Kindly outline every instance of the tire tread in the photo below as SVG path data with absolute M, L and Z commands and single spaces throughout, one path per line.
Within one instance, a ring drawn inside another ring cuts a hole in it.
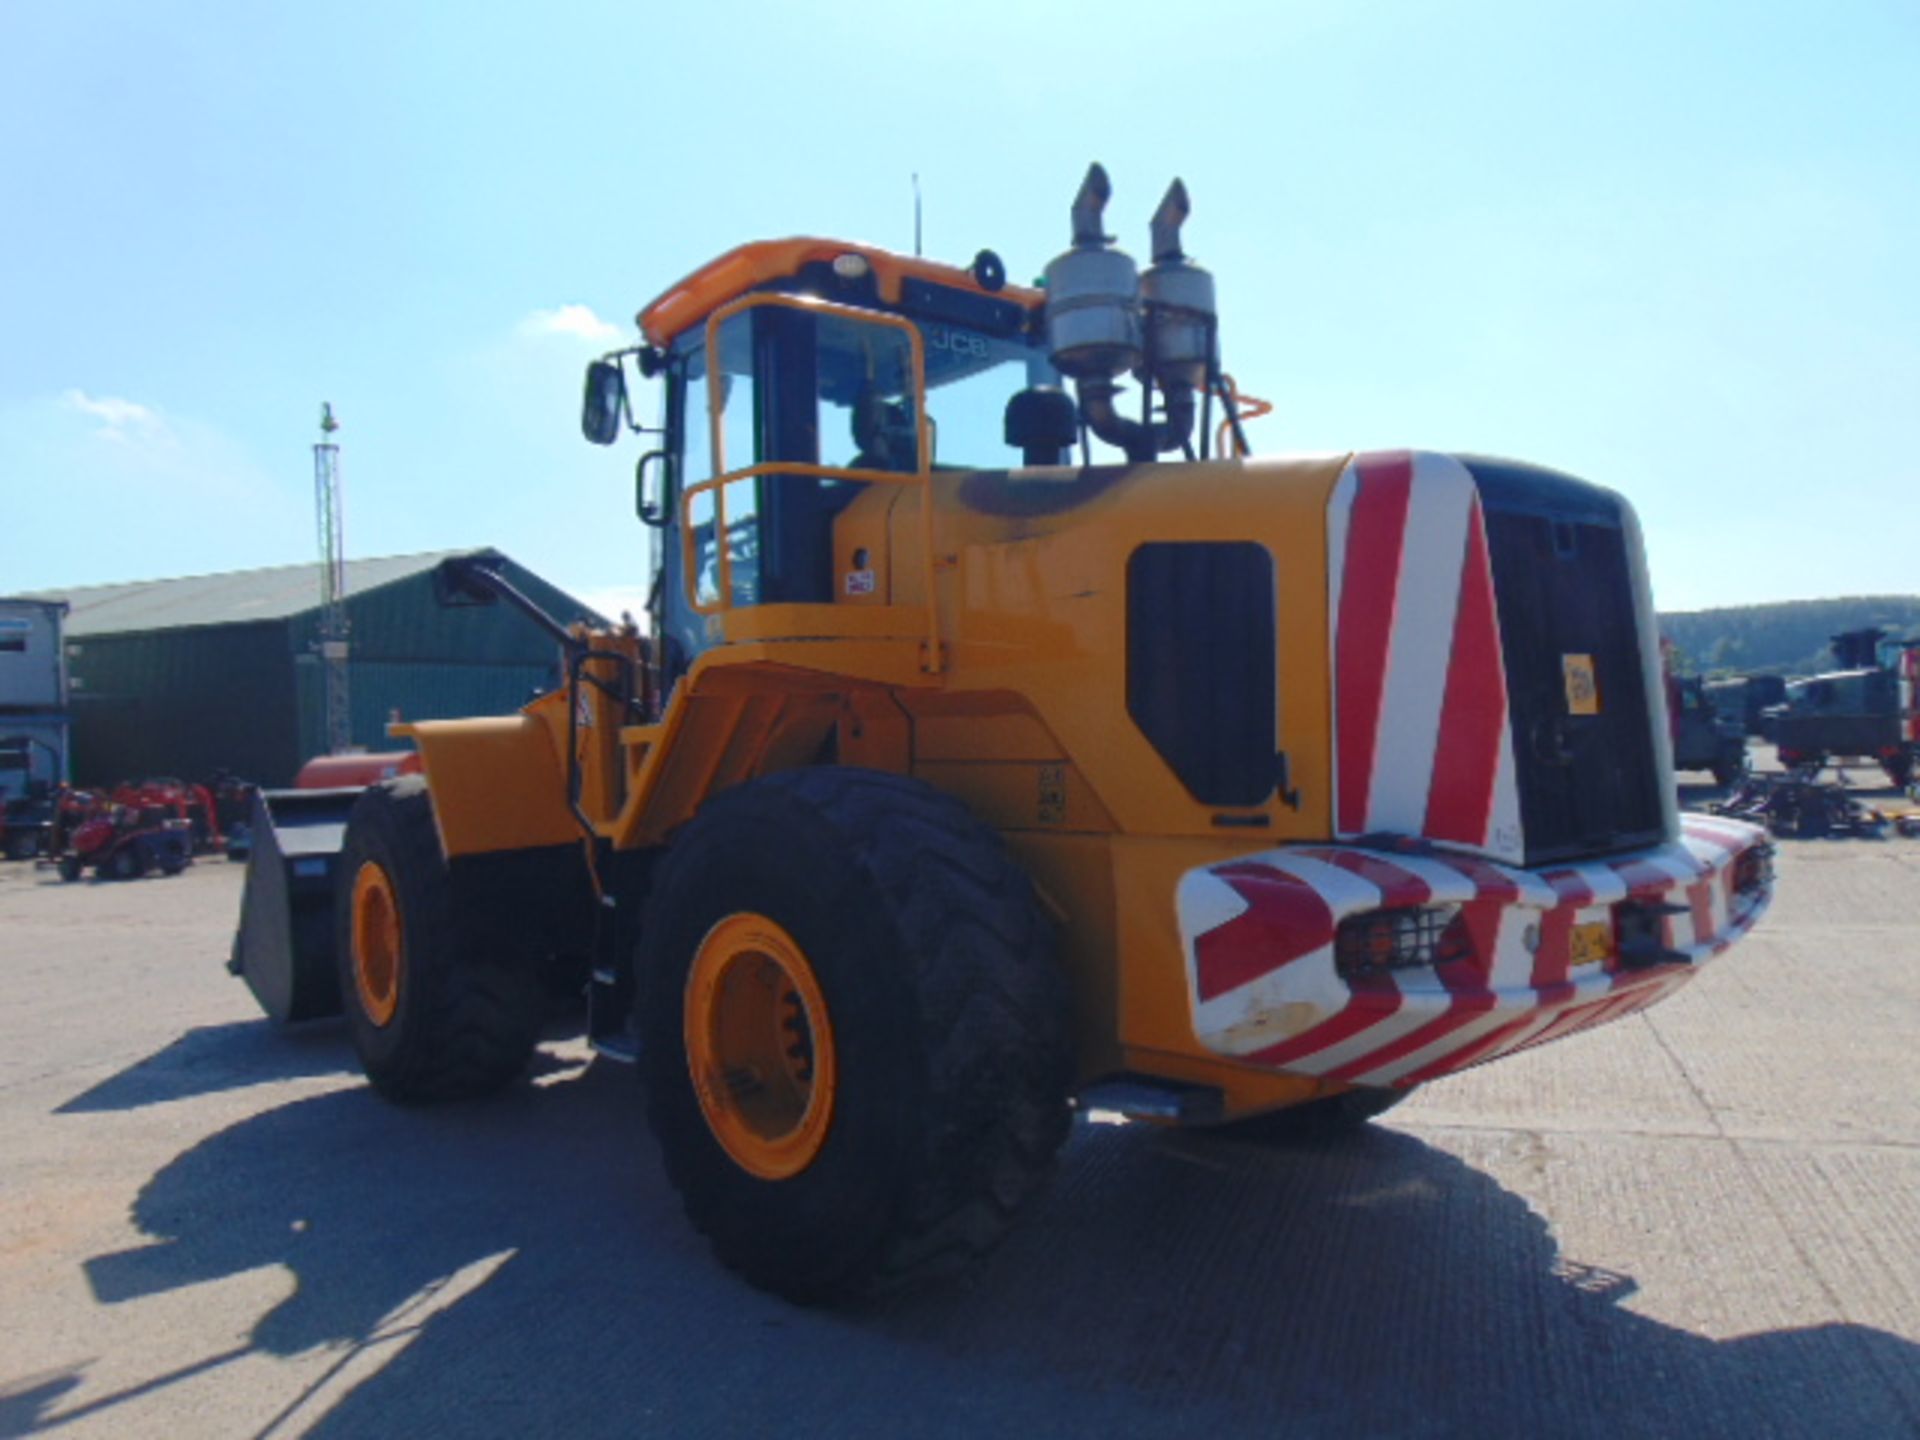
M 426 786 L 419 777 L 405 777 L 369 791 L 355 805 L 348 832 L 351 847 L 356 826 L 378 826 L 390 847 L 395 874 L 390 877 L 404 912 L 408 994 L 403 1000 L 408 1035 L 390 1058 L 370 1056 L 357 1023 L 354 1035 L 370 1080 L 385 1095 L 402 1103 L 467 1099 L 498 1090 L 522 1073 L 534 1047 L 541 1011 L 522 957 L 500 952 L 460 924 Z M 351 889 L 355 863 L 343 865 L 338 926 L 342 993 L 351 1013 L 356 1005 L 351 959 Z
M 1053 936 L 1029 880 L 993 831 L 956 800 L 908 777 L 835 766 L 782 772 L 715 797 L 702 815 L 738 812 L 761 819 L 801 810 L 818 820 L 851 855 L 853 873 L 871 883 L 848 887 L 880 900 L 909 965 L 918 1048 L 924 1064 L 925 1107 L 903 1188 L 885 1233 L 855 1268 L 829 1279 L 785 1275 L 763 1247 L 730 1244 L 678 1173 L 671 1144 L 662 1145 L 695 1226 L 713 1238 L 721 1259 L 755 1283 L 804 1302 L 845 1302 L 912 1288 L 965 1269 L 999 1243 L 1020 1207 L 1043 1187 L 1070 1126 L 1071 1051 L 1065 979 L 1053 955 Z M 693 858 L 674 848 L 658 871 L 655 895 L 670 895 Z M 677 1122 L 673 1107 L 651 1092 L 648 1111 L 658 1133 Z M 835 896 L 839 904 L 858 904 L 856 895 Z

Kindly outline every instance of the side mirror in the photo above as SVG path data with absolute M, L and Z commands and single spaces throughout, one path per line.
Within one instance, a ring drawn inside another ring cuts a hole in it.
M 635 475 L 635 495 L 636 513 L 641 522 L 653 528 L 664 528 L 666 523 L 663 487 L 650 492 L 648 485 L 648 471 L 655 465 L 662 466 L 663 475 L 668 452 L 655 448 L 643 454 L 637 464 Z
M 610 445 L 618 438 L 626 408 L 626 388 L 623 370 L 618 362 L 602 360 L 590 363 L 586 372 L 581 418 L 582 433 L 587 440 L 597 445 Z

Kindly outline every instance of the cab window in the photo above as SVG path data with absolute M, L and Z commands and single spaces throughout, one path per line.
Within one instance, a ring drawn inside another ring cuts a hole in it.
M 719 389 L 724 455 L 730 468 L 748 467 L 761 457 L 753 425 L 757 401 L 750 337 L 751 314 L 741 314 L 724 323 L 721 331 Z M 715 475 L 709 407 L 710 378 L 707 372 L 706 327 L 702 326 L 679 350 L 675 365 L 679 467 L 676 494 Z M 733 605 L 753 604 L 759 597 L 758 485 L 754 479 L 731 481 L 723 487 Z M 720 567 L 715 542 L 716 490 L 695 492 L 688 508 L 694 555 L 693 590 L 698 604 L 711 605 L 720 599 Z
M 920 468 L 921 420 L 908 335 L 896 325 L 867 322 L 856 316 L 784 305 L 758 305 L 727 318 L 719 331 L 717 378 L 707 376 L 706 327 L 682 337 L 675 347 L 673 396 L 679 493 L 715 476 L 715 461 L 706 411 L 711 386 L 718 386 L 723 452 L 716 460 L 730 472 L 776 462 L 913 474 Z M 732 604 L 832 601 L 832 522 L 865 484 L 840 478 L 775 474 L 740 479 L 695 493 L 688 508 L 694 555 L 693 593 L 702 608 L 721 601 L 716 528 L 723 514 Z M 1007 402 L 1023 388 L 1059 382 L 1039 347 L 1029 339 L 988 334 L 933 320 L 918 320 L 925 364 L 927 441 L 935 469 L 1002 469 L 1023 463 L 1003 435 Z
M 723 453 L 717 459 L 730 472 L 774 462 L 911 472 L 918 469 L 917 411 L 908 338 L 897 328 L 783 306 L 761 306 L 724 320 L 719 338 L 719 396 Z M 703 607 L 719 602 L 721 581 L 714 529 L 723 512 L 734 605 L 768 602 L 830 602 L 832 520 L 863 487 L 850 480 L 778 473 L 742 478 L 693 494 L 688 507 L 694 553 L 693 594 Z M 703 422 L 709 393 L 704 331 L 682 342 L 676 368 L 682 484 L 689 488 L 716 474 L 709 427 Z

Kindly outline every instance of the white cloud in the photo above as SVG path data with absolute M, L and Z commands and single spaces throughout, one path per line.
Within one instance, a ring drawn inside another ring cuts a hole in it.
M 532 336 L 562 335 L 602 344 L 616 344 L 623 336 L 620 327 L 599 317 L 589 306 L 582 304 L 567 304 L 554 309 L 535 311 L 520 323 L 520 334 Z
M 208 420 L 128 399 L 74 388 L 0 406 L 0 476 L 10 509 L 0 528 L 0 573 L 9 588 L 27 589 L 248 568 L 308 558 L 312 548 L 311 473 L 298 442 L 270 465 L 260 463 L 244 442 Z
M 136 440 L 170 442 L 173 438 L 160 412 L 152 407 L 118 397 L 95 397 L 74 387 L 62 393 L 61 402 L 65 407 L 101 422 L 99 436 L 124 443 Z

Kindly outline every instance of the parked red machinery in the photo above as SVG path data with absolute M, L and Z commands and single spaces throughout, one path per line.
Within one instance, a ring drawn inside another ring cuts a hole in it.
M 244 842 L 248 821 L 257 787 L 253 782 L 241 778 L 224 769 L 217 769 L 205 780 L 205 787 L 212 796 L 214 814 L 219 830 L 226 838 L 228 851 L 232 850 L 236 840 Z
M 186 821 L 190 831 L 192 848 L 197 852 L 221 849 L 225 843 L 213 794 L 206 786 L 170 777 L 154 777 L 135 782 L 124 782 L 112 789 L 111 798 L 114 803 L 136 811 L 151 822 L 172 818 Z
M 114 803 L 78 822 L 56 863 L 62 880 L 76 881 L 89 867 L 104 878 L 135 879 L 154 871 L 169 876 L 178 874 L 193 862 L 192 822 L 182 817 L 155 816 L 154 810 Z
M 52 804 L 52 815 L 46 847 L 47 857 L 56 862 L 73 848 L 73 839 L 77 831 L 89 820 L 110 813 L 111 803 L 104 791 L 78 789 L 64 784 L 56 788 Z

